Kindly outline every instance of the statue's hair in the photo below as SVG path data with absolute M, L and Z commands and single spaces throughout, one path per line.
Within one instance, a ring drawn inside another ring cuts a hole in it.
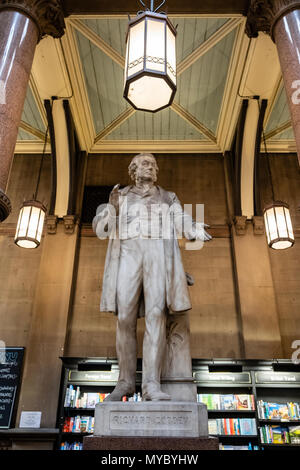
M 156 160 L 153 154 L 149 153 L 141 153 L 132 158 L 128 168 L 129 177 L 130 176 L 133 181 L 135 178 L 135 173 L 137 166 L 137 159 L 139 159 L 141 157 L 148 156 L 152 157 L 155 162 L 155 168 L 157 173 L 159 170 Z

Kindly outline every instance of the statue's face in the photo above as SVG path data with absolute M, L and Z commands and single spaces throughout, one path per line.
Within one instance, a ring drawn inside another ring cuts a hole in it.
M 137 180 L 150 181 L 155 182 L 157 179 L 157 171 L 156 162 L 153 157 L 145 155 L 146 156 L 139 157 L 136 161 L 137 167 L 135 173 L 135 179 Z

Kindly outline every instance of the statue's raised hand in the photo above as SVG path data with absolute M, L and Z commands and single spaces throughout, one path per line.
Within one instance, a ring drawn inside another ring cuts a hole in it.
M 117 213 L 118 213 L 119 205 L 119 197 L 120 193 L 119 190 L 120 184 L 116 184 L 118 185 L 115 185 L 110 194 L 109 201 L 110 204 L 113 205 Z

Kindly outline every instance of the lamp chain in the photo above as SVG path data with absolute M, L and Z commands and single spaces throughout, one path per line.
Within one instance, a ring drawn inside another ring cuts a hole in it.
M 147 10 L 145 11 L 150 10 L 152 12 L 156 12 L 165 4 L 166 0 L 163 0 L 158 7 L 154 9 L 154 0 L 150 0 L 150 8 L 147 8 L 145 3 L 141 0 L 138 1 L 142 4 L 141 5 Z
M 269 178 L 271 187 L 272 197 L 272 202 L 275 202 L 274 188 L 273 185 L 271 169 L 270 162 L 270 158 L 269 154 L 267 150 L 266 140 L 265 135 L 264 128 L 262 125 L 262 132 L 264 145 L 266 157 L 267 159 L 267 163 Z M 261 110 L 259 100 L 257 100 L 259 111 Z
M 49 123 L 48 125 L 45 134 L 45 138 L 44 143 L 42 156 L 40 164 L 39 172 L 38 177 L 36 189 L 34 196 L 34 200 L 37 200 L 37 197 L 40 180 L 44 157 L 47 143 L 47 140 L 49 128 Z

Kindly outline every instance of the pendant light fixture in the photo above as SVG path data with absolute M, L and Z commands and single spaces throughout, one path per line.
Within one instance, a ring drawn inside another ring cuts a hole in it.
M 286 249 L 294 245 L 294 236 L 290 214 L 289 205 L 286 203 L 275 199 L 269 156 L 266 144 L 264 130 L 263 132 L 263 138 L 270 182 L 272 195 L 272 203 L 264 208 L 263 212 L 266 235 L 269 247 L 277 250 Z
M 126 54 L 124 84 L 124 97 L 135 109 L 152 112 L 156 112 L 169 106 L 172 102 L 176 92 L 176 47 L 175 43 L 176 35 L 176 30 L 164 12 L 156 13 L 165 2 L 165 0 L 154 10 L 154 0 L 150 1 L 150 9 L 146 7 L 145 3 L 140 0 L 145 10 L 138 12 L 136 17 L 129 21 L 126 39 Z
M 38 189 L 40 180 L 47 140 L 48 132 L 48 127 L 45 134 L 45 141 L 39 171 L 35 194 L 33 196 L 32 200 L 25 201 L 21 206 L 14 241 L 17 246 L 24 248 L 37 248 L 40 244 L 46 211 L 46 207 L 41 202 L 37 200 Z

